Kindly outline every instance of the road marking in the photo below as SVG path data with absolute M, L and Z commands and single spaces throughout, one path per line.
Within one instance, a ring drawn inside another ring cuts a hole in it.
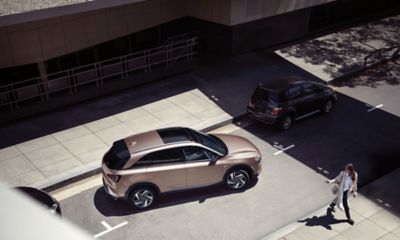
M 277 155 L 282 153 L 294 147 L 295 147 L 294 143 L 293 145 L 291 145 L 285 148 L 282 148 L 282 145 L 272 145 L 275 147 L 279 149 L 282 149 L 276 152 L 272 154 L 274 155 Z
M 123 226 L 128 224 L 128 222 L 126 221 L 113 227 L 112 227 L 107 223 L 104 221 L 101 222 L 101 223 L 106 229 L 106 230 L 95 235 L 94 234 L 94 238 L 97 238 L 102 236 L 106 234 Z
M 380 104 L 376 106 L 371 108 L 372 109 L 367 110 L 367 112 L 370 112 L 380 108 L 383 107 L 383 104 Z
M 104 221 L 102 221 L 101 224 L 108 230 L 112 228 L 109 224 Z

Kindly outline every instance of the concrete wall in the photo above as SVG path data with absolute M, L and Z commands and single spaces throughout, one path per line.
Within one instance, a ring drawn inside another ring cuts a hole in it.
M 182 17 L 186 14 L 185 0 L 151 0 L 123 6 L 54 18 L 15 25 L 8 26 L 0 28 L 0 68 L 39 62 L 82 49 L 113 39 L 167 22 Z
M 148 0 L 116 7 L 57 17 L 14 25 L 0 27 L 0 68 L 8 67 L 40 62 L 83 49 L 107 41 L 186 16 L 190 16 L 227 26 L 232 26 L 249 22 L 307 7 L 335 0 L 213 0 Z M 246 43 L 240 40 L 237 44 Z
M 208 21 L 226 25 L 231 26 L 231 4 L 232 0 L 191 0 L 187 2 L 187 15 Z
M 334 1 L 336 0 L 231 0 L 231 10 L 230 25 L 235 25 L 252 21 L 281 14 L 286 13 L 305 8 Z

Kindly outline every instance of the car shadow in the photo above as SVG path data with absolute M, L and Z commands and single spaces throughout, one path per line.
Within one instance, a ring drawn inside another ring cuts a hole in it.
M 177 205 L 193 202 L 197 202 L 201 204 L 211 198 L 220 197 L 228 195 L 241 193 L 255 186 L 259 179 L 256 176 L 245 189 L 237 191 L 229 189 L 222 184 L 219 184 L 207 187 L 167 193 L 160 195 L 157 202 L 154 206 L 144 210 L 135 210 L 130 202 L 122 200 L 115 200 L 106 193 L 103 187 L 97 189 L 94 195 L 93 201 L 96 208 L 101 214 L 107 217 L 116 216 L 123 216 L 135 214 Z
M 331 114 L 318 114 L 297 122 L 287 131 L 282 132 L 274 127 L 261 124 L 253 124 L 253 120 L 243 129 L 277 149 L 295 145 L 283 153 L 304 164 L 325 177 L 332 179 L 350 162 L 354 164 L 359 175 L 359 189 L 400 167 L 399 159 L 400 155 L 400 124 L 399 117 L 380 109 L 369 111 L 371 107 L 360 101 L 351 97 L 337 93 L 339 99 Z M 396 203 L 399 199 L 381 199 L 392 206 L 393 211 L 400 212 L 400 207 Z
M 298 220 L 299 223 L 305 223 L 305 226 L 313 227 L 315 226 L 319 226 L 323 227 L 328 230 L 332 230 L 332 226 L 331 225 L 348 222 L 344 219 L 337 219 L 334 217 L 332 209 L 328 208 L 327 209 L 326 214 L 322 216 L 315 216 L 303 219 L 304 220 Z

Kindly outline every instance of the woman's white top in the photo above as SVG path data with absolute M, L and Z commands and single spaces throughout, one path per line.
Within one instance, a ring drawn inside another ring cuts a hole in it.
M 347 172 L 344 177 L 344 188 L 343 190 L 344 192 L 349 190 L 351 187 L 352 186 L 353 182 L 350 175 Z

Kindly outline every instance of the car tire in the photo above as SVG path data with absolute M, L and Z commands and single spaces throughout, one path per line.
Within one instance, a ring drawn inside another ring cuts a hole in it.
M 281 130 L 285 131 L 290 130 L 288 129 L 292 126 L 293 122 L 293 117 L 289 115 L 287 115 L 283 117 L 282 118 L 279 122 L 278 126 Z
M 325 113 L 330 113 L 333 107 L 333 101 L 330 99 L 326 101 L 322 109 L 322 112 Z
M 136 187 L 130 191 L 129 198 L 130 203 L 132 204 L 134 208 L 140 210 L 147 209 L 154 205 L 156 203 L 157 197 L 157 193 L 152 186 L 140 186 Z
M 250 179 L 249 173 L 245 170 L 240 168 L 235 169 L 229 170 L 230 171 L 226 174 L 225 181 L 224 181 L 226 186 L 231 189 L 235 190 L 239 190 L 243 189 L 247 186 L 248 186 Z

